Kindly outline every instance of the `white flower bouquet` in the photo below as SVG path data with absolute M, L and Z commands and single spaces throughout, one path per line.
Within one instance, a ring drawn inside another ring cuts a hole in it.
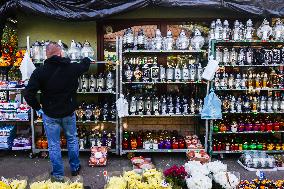
M 202 164 L 198 161 L 188 161 L 185 165 L 185 170 L 189 175 L 202 174 L 206 176 L 207 174 L 208 176 L 210 172 L 209 171 L 206 165 L 207 164 Z
M 186 179 L 186 181 L 188 189 L 211 189 L 212 187 L 212 180 L 207 176 L 206 176 L 201 173 L 195 173 L 195 174 L 191 176 L 192 177 Z
M 214 175 L 220 172 L 227 172 L 227 165 L 222 163 L 221 161 L 212 161 L 214 162 L 209 162 L 207 165 L 207 167 L 211 174 L 212 173 Z
M 216 183 L 214 187 L 214 188 L 227 189 L 236 189 L 240 182 L 240 174 L 237 172 L 220 172 L 215 174 L 214 175 L 214 182 Z

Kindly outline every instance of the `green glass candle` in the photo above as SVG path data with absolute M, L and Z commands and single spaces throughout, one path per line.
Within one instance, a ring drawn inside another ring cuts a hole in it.
M 263 146 L 260 142 L 258 145 L 257 143 L 257 150 L 263 150 Z
M 252 150 L 256 150 L 257 146 L 256 143 L 251 143 L 250 146 L 251 151 Z
M 248 145 L 246 141 L 243 145 L 243 150 L 248 150 Z
M 213 126 L 213 132 L 216 132 L 214 133 L 219 132 L 219 126 L 217 124 Z

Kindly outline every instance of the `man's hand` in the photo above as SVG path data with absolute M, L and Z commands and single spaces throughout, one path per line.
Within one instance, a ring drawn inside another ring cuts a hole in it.
M 42 109 L 41 109 L 37 111 L 36 112 L 36 113 L 38 117 L 42 117 L 43 112 L 44 113 Z
M 95 60 L 89 57 L 86 58 L 89 58 L 91 62 L 95 62 Z

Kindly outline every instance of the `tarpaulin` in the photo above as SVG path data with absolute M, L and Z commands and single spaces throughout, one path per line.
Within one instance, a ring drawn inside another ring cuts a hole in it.
M 13 13 L 15 14 L 19 11 L 27 13 L 34 13 L 59 19 L 66 20 L 95 20 L 108 17 L 113 15 L 130 11 L 149 6 L 162 7 L 171 7 L 200 8 L 224 8 L 257 15 L 270 16 L 277 16 L 281 17 L 284 16 L 284 0 L 7 0 L 6 2 L 2 0 L 0 4 L 0 17 L 7 17 L 7 15 Z

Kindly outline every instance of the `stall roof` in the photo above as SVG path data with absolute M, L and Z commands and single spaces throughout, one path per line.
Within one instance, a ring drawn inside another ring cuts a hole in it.
M 5 0 L 0 2 L 0 17 L 2 18 L 12 14 L 15 14 L 19 11 L 27 13 L 34 13 L 59 19 L 64 20 L 96 20 L 108 17 L 114 15 L 131 11 L 148 6 L 163 7 L 167 7 L 204 8 L 220 9 L 224 8 L 246 13 L 263 16 L 271 16 L 284 17 L 284 0 Z

